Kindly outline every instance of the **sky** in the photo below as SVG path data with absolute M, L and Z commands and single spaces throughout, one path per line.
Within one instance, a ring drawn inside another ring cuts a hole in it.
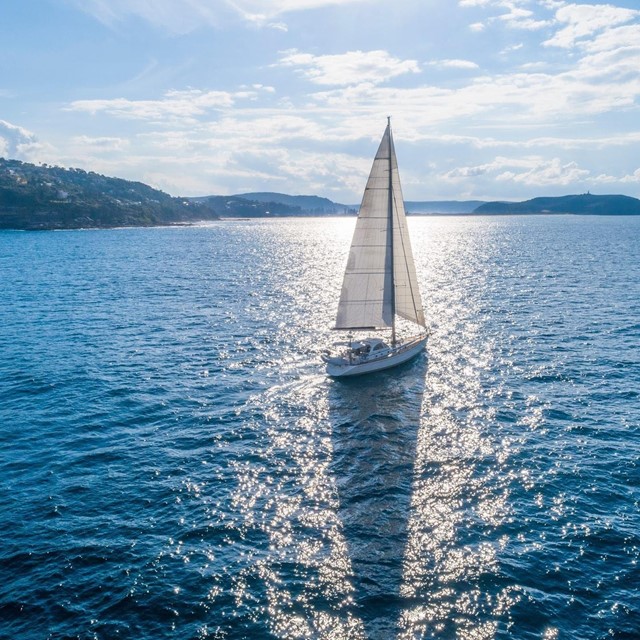
M 640 196 L 640 0 L 619 0 L 607 3 L 554 0 L 156 0 L 4 0 L 0 5 L 0 157 L 80 169 L 143 182 L 176 196 L 226 195 L 256 191 L 323 196 L 344 204 L 358 203 L 379 141 L 390 114 L 405 200 L 513 200 L 588 192 Z

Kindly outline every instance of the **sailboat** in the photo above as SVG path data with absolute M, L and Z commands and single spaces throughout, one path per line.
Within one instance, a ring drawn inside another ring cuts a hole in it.
M 349 340 L 333 345 L 341 349 L 337 353 L 325 352 L 322 357 L 326 365 L 328 374 L 333 377 L 355 376 L 390 368 L 410 360 L 424 349 L 428 336 L 409 237 L 398 168 L 389 117 L 387 125 L 374 160 L 364 193 L 351 245 L 339 301 L 335 329 L 350 331 Z M 353 331 L 376 331 L 391 330 L 390 342 L 378 337 L 353 340 Z M 397 318 L 403 319 L 419 333 L 407 337 L 397 337 Z

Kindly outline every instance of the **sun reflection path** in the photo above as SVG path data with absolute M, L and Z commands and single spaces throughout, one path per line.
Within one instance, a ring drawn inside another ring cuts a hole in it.
M 324 375 L 274 389 L 257 398 L 262 411 L 263 445 L 257 460 L 238 469 L 239 487 L 234 498 L 234 507 L 243 517 L 243 526 L 248 530 L 257 528 L 268 540 L 268 549 L 249 562 L 236 579 L 235 590 L 239 606 L 254 597 L 258 590 L 252 586 L 257 579 L 263 584 L 266 601 L 262 612 L 273 634 L 279 638 L 323 638 L 339 640 L 359 640 L 364 638 L 362 623 L 353 612 L 353 588 L 351 582 L 351 565 L 337 510 L 336 488 L 328 471 L 332 446 L 327 416 L 325 380 Z
M 499 533 L 499 527 L 509 513 L 509 473 L 505 471 L 511 445 L 507 439 L 500 439 L 491 428 L 496 418 L 496 410 L 490 396 L 500 391 L 486 383 L 494 366 L 491 339 L 483 332 L 480 293 L 484 288 L 485 270 L 478 264 L 486 247 L 474 245 L 474 238 L 458 237 L 456 243 L 438 244 L 437 233 L 431 247 L 432 264 L 425 268 L 432 273 L 431 316 L 437 319 L 437 327 L 429 342 L 429 369 L 418 436 L 410 514 L 401 593 L 408 603 L 400 617 L 398 639 L 403 640 L 426 637 L 459 638 L 488 640 L 495 637 L 500 625 L 509 627 L 509 611 L 520 595 L 500 577 L 499 554 L 504 540 Z

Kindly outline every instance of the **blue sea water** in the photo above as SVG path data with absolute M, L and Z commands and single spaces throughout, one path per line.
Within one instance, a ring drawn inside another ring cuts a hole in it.
M 331 329 L 354 219 L 291 219 L 218 222 L 196 227 L 48 232 L 0 232 L 0 637 L 22 639 L 389 639 L 591 639 L 640 638 L 640 218 L 575 216 L 461 217 L 409 218 L 419 279 L 432 332 L 425 355 L 398 369 L 344 382 L 327 379 L 318 355 L 336 338 Z

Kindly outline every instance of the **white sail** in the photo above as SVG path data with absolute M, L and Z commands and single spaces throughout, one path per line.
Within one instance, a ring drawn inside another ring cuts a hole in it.
M 388 128 L 391 151 L 392 191 L 393 241 L 393 282 L 395 294 L 395 314 L 421 326 L 425 327 L 425 319 L 417 279 L 414 261 L 409 236 L 396 156 L 390 126 Z
M 376 154 L 365 190 L 351 246 L 337 313 L 336 329 L 372 329 L 393 327 L 395 314 L 423 326 L 425 322 L 409 238 L 397 163 L 390 126 L 388 124 Z

